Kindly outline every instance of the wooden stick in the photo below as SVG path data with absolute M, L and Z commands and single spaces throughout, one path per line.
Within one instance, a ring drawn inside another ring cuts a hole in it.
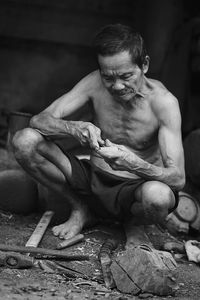
M 46 211 L 42 216 L 40 220 L 32 234 L 29 239 L 25 245 L 27 247 L 37 247 L 39 244 L 50 222 L 53 216 L 54 212 L 52 211 Z
M 83 234 L 79 234 L 71 238 L 65 240 L 57 245 L 57 249 L 62 249 L 75 244 L 82 241 L 83 239 L 84 241 L 84 236 Z
M 114 282 L 112 274 L 110 268 L 111 262 L 112 264 L 111 255 L 112 251 L 118 246 L 119 241 L 116 239 L 107 239 L 102 246 L 100 250 L 99 257 L 99 258 L 101 265 L 103 277 L 105 284 L 106 287 L 109 288 L 114 288 L 115 286 L 115 282 Z

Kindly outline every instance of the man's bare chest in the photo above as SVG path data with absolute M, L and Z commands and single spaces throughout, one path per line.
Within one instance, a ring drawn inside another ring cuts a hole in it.
M 107 101 L 102 101 L 103 103 L 100 102 L 94 107 L 95 111 L 95 122 L 97 126 L 101 129 L 103 138 L 109 138 L 112 142 L 128 146 L 137 150 L 141 150 L 147 148 L 153 144 L 154 144 L 157 139 L 158 126 L 158 122 L 148 103 L 144 102 L 139 103 L 134 103 L 126 105 L 120 105 Z

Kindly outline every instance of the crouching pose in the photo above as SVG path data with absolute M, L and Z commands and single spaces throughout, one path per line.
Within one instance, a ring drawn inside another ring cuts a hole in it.
M 94 48 L 96 52 L 99 68 L 85 77 L 70 91 L 55 101 L 43 111 L 31 119 L 29 128 L 24 129 L 16 133 L 13 140 L 13 147 L 16 158 L 23 168 L 37 181 L 68 199 L 72 208 L 70 218 L 64 223 L 53 228 L 53 233 L 61 238 L 69 238 L 79 233 L 92 216 L 118 219 L 122 222 L 129 221 L 136 225 L 162 223 L 168 214 L 175 209 L 178 203 L 177 192 L 183 188 L 185 180 L 184 167 L 184 159 L 181 135 L 181 118 L 177 99 L 169 92 L 161 82 L 146 77 L 149 65 L 149 57 L 146 52 L 142 37 L 130 27 L 119 24 L 103 27 L 94 38 Z M 59 147 L 54 141 L 59 138 L 69 137 L 74 136 L 81 144 L 89 146 L 91 150 L 90 160 L 80 160 Z M 91 102 L 93 110 L 93 123 L 80 121 L 67 121 L 63 119 L 87 103 Z

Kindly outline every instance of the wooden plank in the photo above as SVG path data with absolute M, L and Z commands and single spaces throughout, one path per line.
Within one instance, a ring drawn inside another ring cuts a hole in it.
M 53 216 L 54 212 L 52 211 L 46 211 L 42 216 L 35 229 L 26 243 L 25 247 L 37 247 L 39 244 L 50 222 Z

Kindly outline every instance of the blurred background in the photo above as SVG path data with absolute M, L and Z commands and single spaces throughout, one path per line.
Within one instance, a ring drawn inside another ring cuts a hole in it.
M 179 99 L 183 120 L 183 131 L 184 135 L 193 129 L 199 127 L 200 123 L 199 113 L 200 109 L 199 99 L 200 51 L 200 9 L 193 1 L 179 0 L 50 0 L 0 0 L 0 114 L 0 140 L 6 139 L 6 120 L 5 111 L 18 111 L 36 114 L 58 97 L 72 88 L 75 83 L 91 71 L 97 68 L 91 49 L 91 41 L 96 31 L 103 25 L 116 22 L 131 25 L 143 35 L 151 61 L 148 76 L 162 81 L 173 94 Z
M 200 187 L 200 56 L 200 6 L 193 1 L 181 0 L 56 0 L 0 0 L 0 7 L 0 146 L 4 148 L 8 147 L 9 134 L 15 131 L 21 121 L 11 118 L 16 112 L 25 119 L 31 115 L 40 112 L 55 99 L 68 91 L 84 76 L 97 68 L 96 62 L 92 52 L 91 45 L 93 37 L 100 27 L 110 23 L 120 23 L 130 25 L 142 34 L 146 43 L 147 50 L 150 56 L 150 69 L 147 76 L 161 80 L 165 85 L 179 100 L 183 122 L 182 126 L 183 138 L 185 143 L 187 176 L 196 187 Z M 0 190 L 5 176 L 5 172 L 0 179 Z M 81 118 L 86 113 L 84 107 L 80 112 Z M 1 151 L 1 167 L 5 158 Z M 1 191 L 5 196 L 8 191 Z M 1 169 L 6 169 L 4 165 Z

